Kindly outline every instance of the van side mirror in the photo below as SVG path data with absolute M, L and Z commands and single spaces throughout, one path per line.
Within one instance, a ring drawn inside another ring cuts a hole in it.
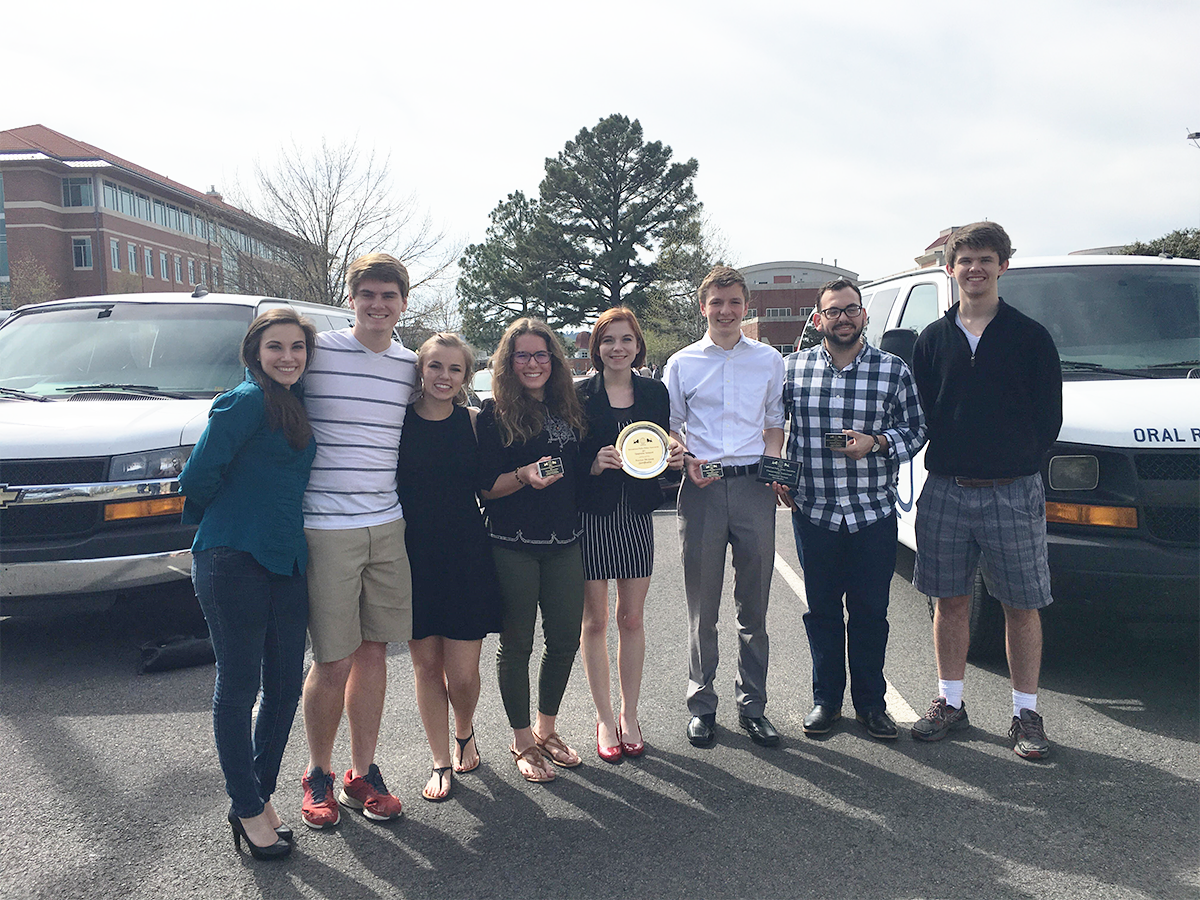
M 880 340 L 879 349 L 883 351 L 900 357 L 907 365 L 911 367 L 916 342 L 918 335 L 914 329 L 894 328 L 885 332 Z

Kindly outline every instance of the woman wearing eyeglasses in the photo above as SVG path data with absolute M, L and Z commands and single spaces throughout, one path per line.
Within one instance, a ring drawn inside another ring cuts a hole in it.
M 514 737 L 510 750 L 521 776 L 532 783 L 553 780 L 556 767 L 578 767 L 581 758 L 556 733 L 555 722 L 579 645 L 583 606 L 583 571 L 579 545 L 580 527 L 576 498 L 579 442 L 586 423 L 559 340 L 544 322 L 524 317 L 509 325 L 493 357 L 493 399 L 485 401 L 477 419 L 481 466 L 481 488 L 495 563 L 504 603 L 504 626 L 496 659 L 501 695 Z M 529 665 L 539 608 L 545 643 L 539 672 L 536 720 L 531 723 Z

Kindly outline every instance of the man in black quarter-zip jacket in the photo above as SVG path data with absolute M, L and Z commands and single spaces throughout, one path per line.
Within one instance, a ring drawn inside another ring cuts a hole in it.
M 1035 760 L 1051 751 L 1036 704 L 1042 647 L 1040 609 L 1052 602 L 1047 556 L 1044 487 L 1040 475 L 1042 459 L 1056 438 L 1062 421 L 1062 386 L 1059 356 L 1046 328 L 1003 302 L 999 294 L 999 278 L 1007 268 L 1012 246 L 1003 227 L 982 221 L 957 230 L 946 244 L 947 270 L 959 285 L 960 301 L 918 337 L 912 366 L 928 428 L 927 480 L 917 506 L 917 561 L 913 584 L 937 601 L 933 625 L 939 684 L 927 714 L 912 727 L 913 738 L 931 742 L 969 724 L 962 696 L 969 637 L 969 606 L 976 568 L 981 559 L 990 592 L 1001 602 L 1005 613 L 1009 668 L 1013 691 L 1013 714 L 1010 732 L 1016 754 Z

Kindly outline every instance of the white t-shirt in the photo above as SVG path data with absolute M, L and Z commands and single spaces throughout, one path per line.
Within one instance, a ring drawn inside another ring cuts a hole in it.
M 396 341 L 380 354 L 369 350 L 354 337 L 350 329 L 319 333 L 312 367 L 305 373 L 304 402 L 318 446 L 303 504 L 306 529 L 337 530 L 384 524 L 404 517 L 395 486 L 398 449 L 406 410 L 417 381 L 416 355 Z

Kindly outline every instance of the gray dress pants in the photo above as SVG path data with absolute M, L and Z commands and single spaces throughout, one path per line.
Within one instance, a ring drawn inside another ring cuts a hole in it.
M 689 679 L 687 702 L 691 715 L 715 713 L 718 704 L 714 683 L 718 662 L 717 622 L 724 579 L 726 545 L 731 545 L 734 570 L 734 598 L 739 642 L 738 673 L 734 693 L 740 715 L 755 717 L 764 715 L 769 648 L 766 617 L 774 559 L 775 495 L 770 486 L 756 481 L 752 475 L 728 477 L 699 489 L 684 476 L 679 495 L 677 510 L 689 621 Z

